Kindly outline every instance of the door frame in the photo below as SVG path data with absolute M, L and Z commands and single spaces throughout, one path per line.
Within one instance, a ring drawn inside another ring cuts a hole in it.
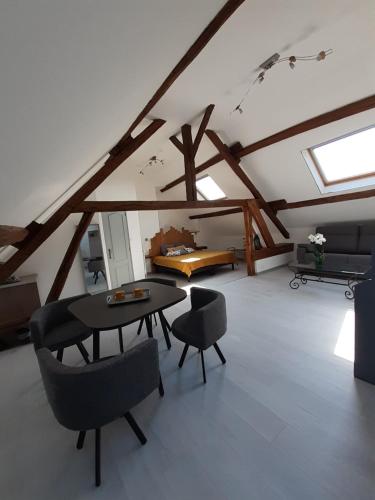
M 103 215 L 113 213 L 109 211 L 107 212 L 99 213 L 99 228 L 101 240 L 102 244 L 105 267 L 107 278 L 108 290 L 114 288 L 112 281 L 108 254 L 108 250 L 105 238 L 105 232 L 103 219 Z M 131 249 L 130 240 L 129 228 L 128 223 L 127 212 L 119 212 L 125 214 L 127 237 L 128 235 L 128 245 L 127 243 L 129 255 L 131 280 L 134 280 L 134 266 L 132 253 Z

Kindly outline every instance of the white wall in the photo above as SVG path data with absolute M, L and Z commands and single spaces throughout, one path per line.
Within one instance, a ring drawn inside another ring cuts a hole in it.
M 127 169 L 127 165 L 123 165 L 108 178 L 95 192 L 97 200 L 136 200 L 137 196 L 135 184 L 134 180 L 129 175 Z M 142 237 L 139 216 L 138 212 L 134 211 L 130 211 L 126 213 L 127 217 L 131 253 L 133 268 L 134 280 L 145 278 L 145 265 L 142 241 Z
M 143 251 L 146 256 L 150 247 L 150 239 L 159 231 L 160 225 L 158 211 L 138 211 Z M 137 199 L 146 201 L 148 200 L 152 201 L 156 200 L 156 194 L 155 187 L 149 182 L 148 173 L 147 171 L 143 176 L 138 174 L 135 178 L 135 184 Z
M 21 276 L 29 274 L 37 274 L 37 280 L 41 303 L 45 302 L 63 257 L 73 236 L 79 219 L 75 216 L 70 216 L 46 242 L 16 271 L 16 275 Z M 85 286 L 79 252 L 78 252 L 73 264 L 62 293 L 61 298 L 72 296 L 85 292 Z

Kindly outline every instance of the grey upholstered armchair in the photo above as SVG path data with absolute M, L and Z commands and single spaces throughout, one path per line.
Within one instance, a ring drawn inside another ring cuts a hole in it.
M 206 383 L 206 377 L 203 351 L 213 346 L 223 364 L 226 362 L 217 342 L 225 333 L 227 328 L 226 304 L 224 295 L 220 292 L 208 289 L 191 287 L 191 310 L 178 317 L 172 324 L 172 332 L 175 337 L 185 343 L 179 366 L 181 368 L 184 362 L 189 346 L 193 346 L 199 349 L 201 359 L 204 383 Z
M 52 351 L 57 351 L 57 360 L 62 361 L 64 349 L 71 346 L 76 345 L 87 363 L 89 363 L 89 354 L 81 342 L 92 335 L 92 331 L 70 313 L 68 306 L 73 302 L 89 295 L 88 293 L 52 302 L 45 305 L 36 311 L 32 316 L 30 323 L 31 338 L 36 350 L 40 348 L 45 347 Z
M 38 360 L 47 397 L 56 418 L 61 425 L 73 431 L 79 431 L 77 446 L 79 450 L 83 447 L 86 431 L 95 429 L 95 477 L 97 487 L 101 482 L 100 451 L 100 443 L 101 427 L 118 418 L 124 416 L 142 444 L 145 444 L 147 440 L 131 414 L 129 410 L 139 403 L 159 386 L 159 364 L 157 340 L 149 339 L 122 354 L 80 367 L 67 367 L 54 358 L 49 350 L 44 348 L 37 351 Z

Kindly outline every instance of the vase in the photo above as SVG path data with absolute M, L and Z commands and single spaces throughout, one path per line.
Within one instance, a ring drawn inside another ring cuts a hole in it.
M 315 264 L 317 269 L 321 269 L 323 265 L 324 259 L 324 254 L 322 253 L 318 253 L 316 254 L 315 255 Z

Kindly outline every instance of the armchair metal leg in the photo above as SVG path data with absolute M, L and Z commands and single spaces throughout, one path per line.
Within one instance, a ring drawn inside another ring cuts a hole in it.
M 142 318 L 139 324 L 137 332 L 137 335 L 140 335 L 144 322 L 144 318 Z
M 122 328 L 120 326 L 118 329 L 119 342 L 120 350 L 121 353 L 124 353 L 124 349 L 123 338 Z
M 57 354 L 56 359 L 61 362 L 62 362 L 64 349 L 59 349 L 57 352 Z
M 214 342 L 213 346 L 219 357 L 223 364 L 227 363 L 226 362 L 226 360 L 219 347 L 216 342 L 215 344 Z
M 203 350 L 200 350 L 201 358 L 202 369 L 203 375 L 203 380 L 205 384 L 206 382 L 206 374 L 205 370 L 204 355 Z
M 101 429 L 99 428 L 100 429 L 95 429 L 95 483 L 97 487 L 100 486 L 101 482 Z
M 161 311 L 159 312 L 159 316 L 163 332 L 166 343 L 168 350 L 172 349 L 171 348 L 171 344 L 170 340 L 167 326 L 165 318 Z
M 78 342 L 77 345 L 78 348 L 82 356 L 87 364 L 91 363 L 90 362 L 89 355 L 82 342 Z
M 159 394 L 162 398 L 164 395 L 164 389 L 162 379 L 160 375 L 159 380 Z
M 189 349 L 189 345 L 187 344 L 185 344 L 180 360 L 178 365 L 180 369 L 182 367 L 188 350 Z
M 86 434 L 86 431 L 80 431 L 78 437 L 77 443 L 76 445 L 77 449 L 82 449 L 83 447 Z
M 133 417 L 130 412 L 126 412 L 124 416 L 131 428 L 138 438 L 141 444 L 144 445 L 146 444 L 147 440 L 142 431 Z

